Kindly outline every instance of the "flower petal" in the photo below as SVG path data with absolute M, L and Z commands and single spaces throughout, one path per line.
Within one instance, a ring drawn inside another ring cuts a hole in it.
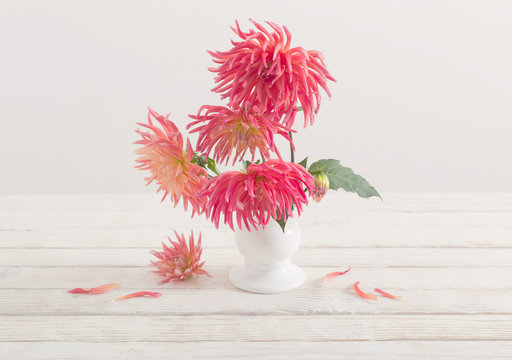
M 222 99 L 229 99 L 229 103 L 233 106 L 249 109 L 263 115 L 272 121 L 281 123 L 290 129 L 294 125 L 296 113 L 296 106 L 300 103 L 304 112 L 304 126 L 314 123 L 315 116 L 320 107 L 321 99 L 320 89 L 324 89 L 330 98 L 331 94 L 327 86 L 327 80 L 335 81 L 326 68 L 321 52 L 309 50 L 299 47 L 290 48 L 291 42 L 291 34 L 287 28 L 271 22 L 266 23 L 271 29 L 251 20 L 256 30 L 252 29 L 244 33 L 236 22 L 236 28 L 232 28 L 241 41 L 232 40 L 233 47 L 227 51 L 208 51 L 218 67 L 208 69 L 216 74 L 215 80 L 216 86 L 211 90 L 220 94 Z
M 376 288 L 375 287 L 374 292 L 378 293 L 384 297 L 396 300 L 397 299 L 401 299 L 401 296 L 396 296 L 386 292 L 378 288 Z
M 191 232 L 188 243 L 184 235 L 180 234 L 175 231 L 175 236 L 178 241 L 172 241 L 170 237 L 168 245 L 162 243 L 162 251 L 151 251 L 150 253 L 156 257 L 156 260 L 151 261 L 151 265 L 157 269 L 152 271 L 165 279 L 160 282 L 160 284 L 172 281 L 182 280 L 202 274 L 210 276 L 206 271 L 202 269 L 205 261 L 201 261 L 202 248 L 201 243 L 201 232 L 199 236 L 197 243 L 194 239 L 194 234 Z
M 259 114 L 253 109 L 243 108 L 235 106 L 231 107 L 204 105 L 199 110 L 198 115 L 189 115 L 194 121 L 188 125 L 187 129 L 193 128 L 190 133 L 199 133 L 196 151 L 209 156 L 213 151 L 213 158 L 220 163 L 228 163 L 231 157 L 234 165 L 237 160 L 241 160 L 248 151 L 251 155 L 249 160 L 253 162 L 258 151 L 264 160 L 269 159 L 271 151 L 280 157 L 273 134 L 283 135 L 291 144 L 291 140 L 287 135 L 290 130 L 276 121 L 272 121 L 265 115 Z
M 354 289 L 357 294 L 358 295 L 363 298 L 369 300 L 377 301 L 377 297 L 375 295 L 366 293 L 361 290 L 360 290 L 358 286 L 360 282 L 358 280 L 353 286 Z
M 329 279 L 333 277 L 342 275 L 347 273 L 351 270 L 351 266 L 349 266 L 347 270 L 340 272 L 333 272 L 326 275 L 325 274 L 325 279 L 323 283 L 325 285 L 328 281 Z
M 185 211 L 190 203 L 193 217 L 195 213 L 201 214 L 204 210 L 206 199 L 196 196 L 205 187 L 208 177 L 207 171 L 192 161 L 194 153 L 190 141 L 187 140 L 185 152 L 183 137 L 174 123 L 169 120 L 170 113 L 165 117 L 149 109 L 147 124 L 136 123 L 144 128 L 135 131 L 142 138 L 134 143 L 142 146 L 135 151 L 139 156 L 136 161 L 138 170 L 147 170 L 149 175 L 146 179 L 148 185 L 154 181 L 157 185 L 157 192 L 163 192 L 162 201 L 169 196 L 175 207 L 182 198 Z
M 77 294 L 103 294 L 115 289 L 121 285 L 121 283 L 108 283 L 110 284 L 106 284 L 93 288 L 90 289 L 76 288 L 68 291 L 68 293 Z
M 294 205 L 299 216 L 303 206 L 308 203 L 306 188 L 310 194 L 314 186 L 314 178 L 303 166 L 293 163 L 288 163 L 279 159 L 271 159 L 259 164 L 251 163 L 245 171 L 231 171 L 225 172 L 211 179 L 203 193 L 208 199 L 206 210 L 207 217 L 218 227 L 221 218 L 224 217 L 224 222 L 234 230 L 233 220 L 237 220 L 238 227 L 242 229 L 244 224 L 248 231 L 266 226 L 271 218 L 277 220 L 281 219 L 285 220 L 292 215 Z
M 162 294 L 158 292 L 140 291 L 142 292 L 137 292 L 125 295 L 114 300 L 124 300 L 136 297 L 151 297 L 156 298 L 162 296 Z

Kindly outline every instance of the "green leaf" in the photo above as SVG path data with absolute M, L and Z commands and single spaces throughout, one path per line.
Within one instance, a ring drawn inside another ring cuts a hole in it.
M 219 170 L 217 169 L 215 160 L 211 158 L 208 158 L 207 163 L 207 167 L 217 175 L 219 175 Z
M 275 220 L 280 226 L 284 234 L 286 223 L 286 222 L 282 217 L 280 218 L 276 220 Z
M 307 169 L 307 165 L 308 157 L 304 158 L 301 162 L 297 163 Z
M 334 159 L 323 159 L 311 164 L 308 170 L 312 175 L 323 173 L 329 178 L 329 188 L 335 190 L 341 188 L 347 191 L 356 193 L 363 198 L 369 198 L 373 196 L 376 196 L 382 199 L 380 195 L 374 187 L 370 185 L 366 179 L 359 175 L 354 173 L 350 168 L 342 166 L 338 160 Z
M 194 156 L 191 162 L 196 164 L 202 168 L 212 170 L 215 175 L 219 175 L 220 173 L 216 165 L 216 163 L 214 159 L 204 156 L 199 155 L 196 153 L 194 153 Z M 210 173 L 209 178 L 213 177 Z
M 203 168 L 205 168 L 206 164 L 206 161 L 205 156 L 201 156 L 196 153 L 195 152 L 193 158 L 191 162 L 196 164 Z

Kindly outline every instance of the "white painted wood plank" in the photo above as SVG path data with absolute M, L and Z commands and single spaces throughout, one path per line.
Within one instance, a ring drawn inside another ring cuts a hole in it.
M 420 358 L 421 354 L 435 353 L 437 358 L 472 358 L 506 358 L 511 349 L 493 345 L 512 344 L 511 290 L 512 286 L 512 194 L 385 194 L 385 202 L 360 200 L 350 194 L 334 193 L 319 204 L 312 204 L 301 219 L 304 240 L 296 260 L 306 266 L 307 280 L 302 287 L 289 293 L 264 296 L 243 293 L 227 282 L 226 257 L 231 264 L 239 259 L 230 232 L 224 228 L 217 232 L 205 218 L 190 219 L 180 208 L 172 209 L 168 204 L 159 204 L 156 196 L 138 195 L 58 196 L 24 196 L 0 197 L 0 274 L 0 339 L 0 359 L 5 343 L 9 352 L 21 350 L 19 341 L 35 341 L 41 353 L 54 360 L 56 352 L 80 350 L 81 344 L 93 344 L 97 354 L 108 353 L 127 345 L 139 359 L 144 348 L 131 341 L 152 341 L 144 359 L 160 351 L 167 355 L 176 344 L 187 357 L 187 349 L 206 349 L 202 356 L 212 353 L 219 358 L 226 358 L 230 342 L 239 351 L 234 358 L 248 358 L 259 353 L 256 347 L 244 351 L 244 345 L 273 347 L 275 340 L 281 341 L 298 354 L 320 354 L 317 341 L 323 342 L 335 352 L 339 345 L 352 344 L 346 358 L 387 358 Z M 158 286 L 156 276 L 145 267 L 150 257 L 146 251 L 157 246 L 173 226 L 186 233 L 189 228 L 204 229 L 207 267 L 214 277 L 194 279 L 188 282 Z M 353 294 L 351 286 L 357 279 L 365 290 L 380 287 L 405 296 L 402 302 L 381 299 L 378 304 L 364 302 Z M 67 294 L 64 290 L 78 286 L 87 287 L 122 280 L 123 287 L 110 294 L 86 297 Z M 119 303 L 110 303 L 112 296 L 143 289 L 163 291 L 164 297 L 157 299 L 136 299 Z M 355 266 L 350 273 L 321 287 L 321 276 L 345 264 Z M 451 354 L 442 350 L 452 349 L 451 344 L 457 344 Z M 251 341 L 270 341 L 262 345 Z M 481 340 L 506 340 L 495 343 Z M 382 340 L 386 342 L 368 342 L 363 340 Z
M 349 194 L 334 193 L 325 201 L 309 206 L 300 220 L 303 228 L 303 247 L 348 247 L 361 246 L 452 247 L 457 246 L 512 247 L 512 194 L 477 194 L 473 196 L 462 194 L 408 195 L 392 194 L 386 202 L 361 200 Z M 28 196 L 0 197 L 0 247 L 155 247 L 174 228 L 187 233 L 191 228 L 204 231 L 206 247 L 228 247 L 232 245 L 233 234 L 224 226 L 217 232 L 211 223 L 202 217 L 191 218 L 180 209 L 158 203 L 151 195 L 92 195 L 88 196 Z
M 397 219 L 392 219 L 389 223 L 376 226 L 365 226 L 360 223 L 348 222 L 339 225 L 331 224 L 302 226 L 301 248 L 392 247 L 420 248 L 425 247 L 512 247 L 512 227 L 492 225 L 476 226 L 475 222 L 462 223 L 455 221 L 449 224 L 441 225 L 439 221 L 424 221 L 421 216 L 408 222 L 407 226 L 396 223 Z M 166 228 L 144 228 L 136 229 L 116 228 L 48 229 L 24 231 L 8 231 L 0 232 L 0 248 L 140 248 L 157 247 L 173 233 L 170 227 Z M 225 229 L 217 230 L 212 226 L 202 229 L 204 248 L 228 248 L 234 245 L 233 231 Z M 188 235 L 191 229 L 180 225 L 177 230 Z M 365 222 L 374 222 L 375 217 L 366 216 Z M 198 233 L 197 227 L 192 228 Z
M 44 289 L 69 289 L 77 287 L 92 287 L 111 282 L 122 282 L 122 288 L 134 291 L 144 289 L 156 290 L 169 288 L 192 289 L 235 289 L 228 281 L 228 267 L 206 267 L 213 278 L 203 276 L 193 279 L 161 285 L 156 285 L 160 278 L 156 275 L 150 272 L 150 268 L 117 267 L 74 267 L 68 268 L 8 267 L 0 269 L 0 289 L 29 289 L 33 288 Z M 356 281 L 360 281 L 362 286 L 410 290 L 417 289 L 479 289 L 483 291 L 487 289 L 512 289 L 512 268 L 489 267 L 483 268 L 468 267 L 464 268 L 363 268 L 353 267 L 351 271 L 345 275 L 332 279 L 326 287 L 344 287 Z M 305 267 L 306 281 L 298 290 L 321 288 L 324 274 L 344 268 L 326 267 Z
M 429 267 L 488 266 L 512 266 L 512 248 L 497 249 L 491 248 L 470 249 L 464 248 L 424 248 L 420 250 L 413 248 L 334 248 L 330 249 L 308 248 L 300 248 L 294 256 L 294 261 L 301 266 L 342 266 L 346 264 L 363 267 L 383 267 L 388 266 Z M 141 266 L 146 267 L 152 257 L 149 253 L 149 249 L 48 249 L 3 249 L 0 253 L 0 266 L 51 266 L 55 267 L 90 266 Z M 214 248 L 203 251 L 203 258 L 209 266 L 231 265 L 243 259 L 233 244 L 233 248 L 220 249 Z
M 191 219 L 184 213 L 178 209 L 162 209 L 162 211 L 149 213 L 144 211 L 116 212 L 101 211 L 88 213 L 80 211 L 56 212 L 49 209 L 41 212 L 27 212 L 11 213 L 0 217 L 0 228 L 2 232 L 65 229 L 75 230 L 108 229 L 158 229 L 167 230 L 171 228 L 184 229 L 195 229 L 199 230 L 212 228 L 212 224 L 202 216 Z M 368 226 L 388 228 L 397 227 L 403 227 L 407 229 L 415 229 L 419 226 L 427 225 L 439 227 L 465 226 L 471 228 L 489 227 L 494 228 L 510 228 L 512 212 L 404 212 L 382 211 L 376 212 L 366 211 L 338 213 L 331 207 L 325 207 L 320 215 L 308 210 L 300 218 L 301 226 L 336 226 L 340 228 L 355 226 Z M 229 229 L 223 224 L 220 229 Z
M 384 201 L 375 198 L 363 199 L 354 194 L 341 191 L 337 192 L 332 191 L 318 204 L 312 202 L 310 208 L 322 208 L 335 203 L 337 209 L 345 209 L 351 211 L 361 209 L 376 209 L 375 203 L 390 208 L 401 207 L 424 211 L 436 210 L 453 211 L 459 210 L 494 211 L 499 210 L 512 211 L 512 193 L 497 193 L 493 192 L 467 193 L 382 193 Z M 161 196 L 149 192 L 137 194 L 97 194 L 75 195 L 0 195 L 0 210 L 8 208 L 12 211 L 24 210 L 28 208 L 32 210 L 48 209 L 50 207 L 63 211 L 76 210 L 74 209 L 95 211 L 103 209 L 110 211 L 141 209 L 147 210 L 173 207 L 169 201 L 160 203 Z
M 381 298 L 375 303 L 365 301 L 356 295 L 349 280 L 341 286 L 309 289 L 300 289 L 280 294 L 260 296 L 230 288 L 224 289 L 194 289 L 164 288 L 159 290 L 163 295 L 158 299 L 142 298 L 112 302 L 116 298 L 134 291 L 122 287 L 102 296 L 76 295 L 69 294 L 63 289 L 4 289 L 0 291 L 0 315 L 155 315 L 280 315 L 330 314 L 335 315 L 362 314 L 386 315 L 441 314 L 447 315 L 482 314 L 505 314 L 512 315 L 512 291 L 508 289 L 502 290 L 462 289 L 440 289 L 430 290 L 420 289 L 386 288 L 388 292 L 404 297 L 399 301 Z M 369 292 L 373 292 L 373 287 L 367 287 Z
M 411 341 L 353 342 L 348 341 L 338 342 L 206 342 L 187 343 L 143 342 L 118 343 L 55 342 L 3 342 L 0 347 L 0 358 L 12 358 L 18 360 L 62 360 L 66 359 L 87 360 L 93 359 L 128 360 L 156 360 L 167 359 L 172 354 L 172 359 L 204 359 L 285 360 L 356 360 L 424 360 L 451 360 L 455 359 L 468 360 L 493 359 L 491 360 L 509 359 L 512 352 L 512 343 L 501 341 L 480 341 L 476 342 L 460 341 Z
M 374 341 L 397 340 L 503 340 L 512 341 L 512 315 L 475 315 L 469 316 L 447 315 L 338 315 L 276 316 L 272 315 L 260 316 L 127 316 L 104 316 L 0 316 L 0 341 L 57 341 L 112 342 L 150 341 L 161 342 L 234 341 L 356 341 L 369 340 Z
M 170 227 L 179 227 L 210 228 L 210 224 L 202 215 L 190 220 L 190 214 L 184 212 L 180 207 L 174 208 L 167 203 L 162 205 L 151 196 L 143 195 L 116 196 L 112 195 L 100 195 L 96 196 L 59 196 L 0 197 L 0 230 L 37 230 L 69 228 L 73 229 L 90 227 L 97 228 L 155 228 L 166 229 Z M 512 212 L 512 194 L 478 196 L 474 194 L 477 200 L 464 201 L 464 195 L 452 196 L 441 194 L 431 195 L 432 199 L 424 203 L 393 195 L 383 203 L 375 199 L 360 199 L 350 194 L 334 193 L 320 204 L 312 203 L 307 207 L 302 220 L 303 226 L 333 223 L 333 219 L 342 225 L 356 221 L 363 225 L 371 224 L 366 219 L 375 217 L 375 226 L 385 225 L 392 221 L 393 224 L 407 226 L 411 220 L 422 218 L 442 226 L 451 224 L 453 219 L 459 218 L 469 226 L 490 224 L 501 225 L 510 224 Z

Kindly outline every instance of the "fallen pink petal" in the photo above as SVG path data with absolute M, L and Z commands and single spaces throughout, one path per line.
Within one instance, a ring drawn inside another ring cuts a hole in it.
M 77 288 L 70 290 L 68 290 L 68 293 L 75 294 L 88 294 L 92 295 L 97 294 L 102 294 L 106 293 L 115 289 L 121 285 L 121 283 L 108 283 L 110 284 L 105 284 L 100 286 L 89 289 Z
M 396 296 L 389 293 L 385 291 L 378 288 L 375 288 L 374 291 L 375 292 L 383 296 L 384 297 L 389 298 L 394 300 L 399 299 L 401 299 L 401 296 Z
M 377 297 L 375 295 L 367 293 L 361 290 L 360 291 L 359 284 L 361 282 L 357 281 L 353 286 L 354 289 L 357 295 L 361 296 L 360 297 L 368 300 L 377 301 Z
M 343 275 L 347 273 L 351 270 L 351 266 L 349 266 L 347 270 L 340 272 L 333 272 L 326 275 L 323 283 L 325 286 L 329 280 L 330 279 L 337 276 Z
M 140 292 L 131 293 L 115 299 L 116 301 L 119 300 L 124 300 L 137 297 L 148 297 L 157 298 L 163 295 L 159 292 L 140 291 Z

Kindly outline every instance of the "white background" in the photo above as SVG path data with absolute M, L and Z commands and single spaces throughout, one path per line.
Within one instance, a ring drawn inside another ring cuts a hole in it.
M 195 113 L 201 104 L 219 104 L 218 96 L 208 91 L 213 85 L 213 74 L 206 69 L 213 64 L 205 50 L 227 50 L 233 35 L 229 27 L 238 17 L 243 29 L 248 29 L 248 17 L 285 24 L 293 34 L 293 45 L 323 51 L 329 70 L 339 82 L 331 84 L 333 100 L 325 98 L 314 126 L 296 135 L 299 160 L 309 153 L 311 159 L 334 157 L 364 176 L 380 191 L 509 191 L 512 183 L 512 89 L 512 1 L 285 1 L 179 1 L 0 1 L 0 136 L 0 194 L 140 192 L 153 190 L 144 188 L 143 174 L 133 169 L 134 159 L 135 121 L 145 121 L 147 105 L 163 113 L 172 112 L 172 118 L 182 130 L 188 122 L 187 114 Z

